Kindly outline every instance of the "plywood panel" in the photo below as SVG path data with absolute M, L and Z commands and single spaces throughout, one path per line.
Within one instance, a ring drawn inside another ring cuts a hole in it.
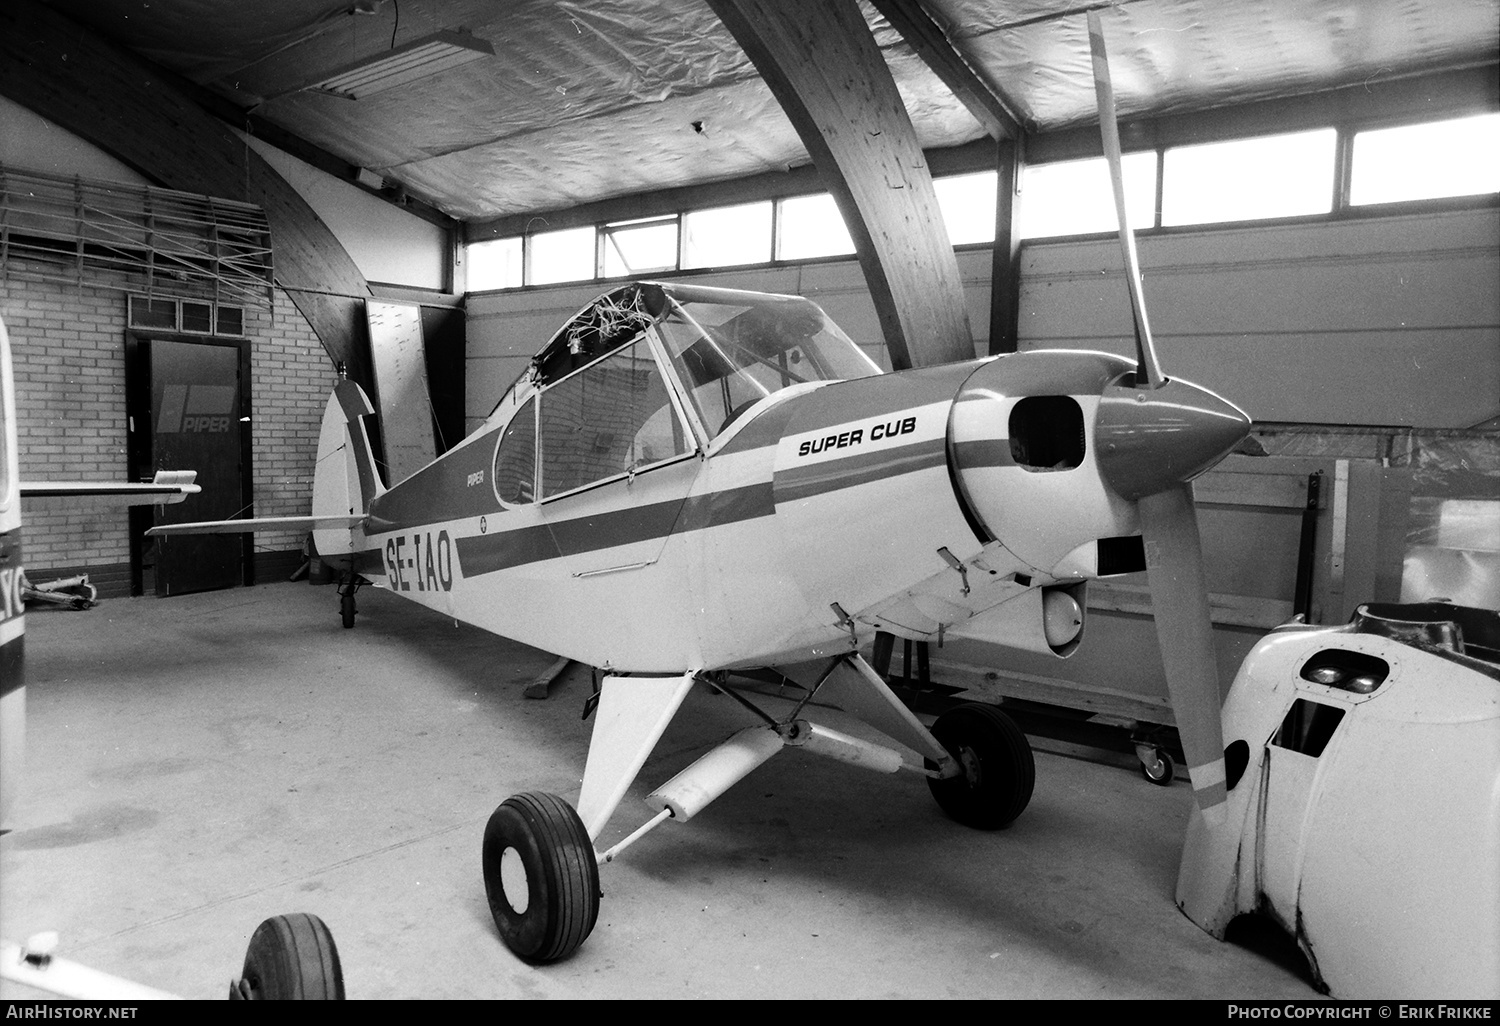
M 366 303 L 370 343 L 376 378 L 377 400 L 384 451 L 387 485 L 403 480 L 436 458 L 431 401 L 426 371 L 420 308 L 415 304 L 371 300 Z

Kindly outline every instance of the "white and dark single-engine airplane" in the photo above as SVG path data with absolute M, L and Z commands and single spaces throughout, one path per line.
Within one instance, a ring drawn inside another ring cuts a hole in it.
M 1130 360 L 1095 352 L 1036 351 L 899 373 L 882 373 L 810 300 L 669 283 L 631 283 L 612 290 L 579 313 L 545 346 L 476 432 L 404 482 L 382 488 L 362 420 L 372 409 L 356 384 L 341 379 L 325 411 L 311 517 L 171 525 L 152 535 L 304 524 L 324 561 L 340 567 L 344 623 L 353 623 L 353 591 L 364 579 L 459 620 L 603 670 L 591 745 L 576 809 L 555 794 L 520 794 L 499 805 L 485 833 L 483 875 L 504 941 L 521 957 L 543 962 L 567 956 L 589 933 L 598 911 L 598 867 L 663 819 L 686 820 L 786 744 L 894 773 L 904 766 L 926 774 L 937 802 L 957 820 L 987 829 L 1006 825 L 1027 806 L 1034 776 L 1027 739 L 997 707 L 970 704 L 947 713 L 928 731 L 858 652 L 874 631 L 925 640 L 981 615 L 1003 624 L 1014 646 L 1066 657 L 1080 642 L 1087 580 L 1148 568 L 1159 621 L 1173 651 L 1209 641 L 1189 481 L 1241 442 L 1250 423 L 1233 405 L 1190 383 L 1145 375 Z M 699 680 L 738 696 L 759 719 L 651 795 L 657 814 L 640 830 L 597 858 L 593 845 L 690 688 Z M 815 661 L 826 667 L 790 716 L 773 717 L 727 686 L 725 671 Z M 1186 735 L 1195 705 L 1219 716 L 1211 649 L 1188 654 L 1188 696 L 1173 694 L 1195 788 L 1210 803 L 1224 796 Z M 852 713 L 919 756 L 847 736 L 804 718 L 813 695 Z
M 1095 66 L 1136 327 L 1136 360 L 1090 351 L 1033 351 L 885 374 L 809 300 L 665 282 L 624 283 L 586 306 L 554 335 L 472 435 L 406 480 L 384 486 L 364 427 L 371 404 L 355 383 L 340 379 L 324 415 L 310 517 L 160 526 L 151 535 L 298 526 L 312 531 L 319 556 L 339 569 L 344 625 L 353 625 L 355 589 L 367 581 L 461 621 L 601 669 L 592 739 L 576 806 L 554 793 L 521 793 L 499 804 L 484 831 L 482 876 L 501 939 L 518 957 L 541 964 L 569 956 L 592 931 L 600 908 L 599 867 L 665 819 L 687 820 L 786 745 L 888 772 L 917 771 L 949 816 L 981 829 L 1004 827 L 1027 807 L 1035 774 L 1027 738 L 996 706 L 962 705 L 925 727 L 859 653 L 874 632 L 927 641 L 979 616 L 991 620 L 1016 647 L 1066 657 L 1081 642 L 1088 580 L 1147 570 L 1172 702 L 1201 816 L 1222 815 L 1225 790 L 1220 701 L 1190 482 L 1242 442 L 1251 426 L 1243 411 L 1208 390 L 1162 374 L 1149 333 L 1133 239 L 1123 215 L 1118 138 L 1101 50 Z M 697 681 L 735 696 L 756 720 L 649 795 L 651 819 L 603 853 L 594 847 L 674 713 Z M 823 666 L 791 713 L 775 717 L 728 684 L 728 671 L 817 661 Z M 877 745 L 816 723 L 808 710 L 813 697 L 852 713 L 894 742 Z

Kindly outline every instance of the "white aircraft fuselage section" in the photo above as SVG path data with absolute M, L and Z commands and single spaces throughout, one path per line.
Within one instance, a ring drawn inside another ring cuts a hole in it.
M 1065 568 L 1062 579 L 1013 554 L 966 510 L 953 454 L 955 418 L 965 411 L 969 431 L 988 430 L 992 445 L 1009 454 L 1004 425 L 1014 399 L 996 393 L 996 385 L 1013 375 L 1034 393 L 1033 364 L 1025 355 L 794 387 L 763 397 L 724 432 L 693 450 L 543 501 L 503 502 L 495 485 L 502 439 L 545 391 L 523 378 L 499 404 L 489 421 L 460 446 L 374 500 L 365 529 L 373 558 L 361 570 L 377 584 L 475 626 L 620 673 L 667 673 L 791 661 L 847 652 L 874 629 L 922 639 L 1041 585 L 1096 576 L 1092 559 Z M 1100 537 L 1133 533 L 1130 509 L 1101 486 L 1093 459 L 1061 472 L 1020 468 L 1006 455 L 970 468 L 977 487 L 1005 493 L 1007 470 L 1021 491 L 1046 477 L 1047 502 L 1017 500 L 1005 531 L 1021 539 L 1049 533 L 1064 536 L 1053 562 Z M 1079 354 L 1084 373 L 1069 373 L 1058 387 L 1081 382 L 1080 409 L 1097 410 L 1096 379 L 1128 371 L 1129 363 L 1103 354 Z M 981 397 L 996 409 L 1000 435 L 974 411 Z M 976 375 L 992 381 L 979 393 L 965 387 Z

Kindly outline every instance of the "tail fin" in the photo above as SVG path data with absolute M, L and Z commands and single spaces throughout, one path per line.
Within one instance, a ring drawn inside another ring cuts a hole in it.
M 353 381 L 341 378 L 327 403 L 321 429 L 313 488 L 312 511 L 314 516 L 357 516 L 367 513 L 374 498 L 385 490 L 379 476 L 363 418 L 374 414 L 371 403 L 361 388 Z M 314 543 L 319 554 L 326 557 L 354 553 L 363 548 L 363 543 L 356 541 L 352 529 L 314 529 Z

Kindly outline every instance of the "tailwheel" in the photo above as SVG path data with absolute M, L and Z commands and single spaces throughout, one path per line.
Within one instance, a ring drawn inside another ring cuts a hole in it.
M 262 922 L 253 933 L 246 955 L 240 979 L 230 983 L 230 1000 L 344 1000 L 345 996 L 340 961 L 331 933 L 321 919 L 307 912 L 275 916 Z
M 563 798 L 547 793 L 532 792 L 515 795 L 499 805 L 488 821 L 483 839 L 482 868 L 489 907 L 502 940 L 513 953 L 530 963 L 550 963 L 567 957 L 581 945 L 596 924 L 601 896 L 597 861 L 588 833 L 574 809 Z
M 1034 759 L 1028 740 L 1012 719 L 995 706 L 969 702 L 940 715 L 931 731 L 962 767 L 961 775 L 946 779 L 928 778 L 929 788 L 941 808 L 954 820 L 977 829 L 994 830 L 1008 825 L 1024 811 L 1032 795 L 1035 777 Z M 928 769 L 937 769 L 935 762 L 927 760 Z
M 354 627 L 357 610 L 355 596 L 359 586 L 363 582 L 359 576 L 352 574 L 341 583 L 339 588 L 341 621 L 344 628 L 349 629 Z

